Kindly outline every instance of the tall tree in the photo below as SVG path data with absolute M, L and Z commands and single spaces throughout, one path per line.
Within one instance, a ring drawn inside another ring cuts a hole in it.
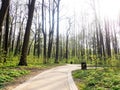
M 60 0 L 57 0 L 56 4 L 57 8 L 57 31 L 56 35 L 57 33 L 56 42 L 56 52 L 55 63 L 58 63 L 59 55 L 59 14 L 60 4 Z
M 106 39 L 105 37 L 106 41 L 106 48 L 107 56 L 110 57 L 111 57 L 111 45 L 110 32 L 109 22 L 105 22 L 105 29 Z
M 44 38 L 44 58 L 43 62 L 45 65 L 47 61 L 46 60 L 46 55 L 47 57 L 46 52 L 46 37 L 47 39 L 45 28 L 45 24 L 44 20 L 45 16 L 44 9 L 44 0 L 42 0 L 42 30 Z
M 12 38 L 12 45 L 11 49 L 12 53 L 14 50 L 15 38 L 16 29 L 17 25 L 17 20 L 18 16 L 17 18 L 18 12 L 18 8 L 19 2 L 17 1 L 15 5 L 15 9 L 14 20 L 14 28 Z
M 41 46 L 41 36 L 40 38 L 41 30 L 41 24 L 39 24 L 38 29 L 38 50 L 37 51 L 38 55 L 38 59 L 40 57 L 40 53 L 42 52 L 40 52 Z
M 11 0 L 0 0 L 2 1 L 2 5 L 0 11 L 0 46 L 1 48 L 1 44 L 2 32 L 2 27 L 5 17 L 7 13 L 10 1 Z
M 66 34 L 66 64 L 68 61 L 68 47 L 69 39 L 69 35 L 71 27 L 71 23 L 72 25 L 71 20 L 72 19 L 68 18 L 68 24 L 69 24 Z
M 49 41 L 48 41 L 48 60 L 51 57 L 51 52 L 52 52 L 53 36 L 54 35 L 54 24 L 55 24 L 55 9 L 56 8 L 54 4 L 55 3 L 55 0 L 53 0 L 53 6 L 52 6 L 52 25 L 51 25 L 51 13 L 50 13 L 50 10 L 51 8 L 50 8 L 50 0 L 49 0 Z M 51 27 L 52 26 L 52 27 Z
M 19 33 L 18 34 L 16 46 L 15 50 L 14 55 L 15 56 L 20 53 L 19 48 L 20 48 L 20 44 L 21 40 L 20 42 L 21 38 L 20 39 L 21 36 L 22 28 L 24 21 L 25 18 L 24 17 L 21 23 L 20 22 Z
M 25 32 L 23 44 L 22 49 L 22 51 L 19 63 L 18 65 L 25 66 L 27 65 L 27 56 L 28 50 L 29 40 L 31 27 L 32 23 L 33 15 L 34 11 L 35 3 L 36 0 L 29 0 L 28 11 L 28 17 L 27 24 Z
M 13 26 L 14 17 L 12 16 L 10 20 L 10 27 L 9 34 L 9 38 L 8 43 L 9 51 L 11 51 L 12 42 L 12 38 Z
M 7 55 L 8 51 L 8 41 L 9 29 L 9 10 L 8 8 L 6 21 L 5 29 L 4 42 L 3 46 L 4 48 L 4 53 L 5 51 L 4 55 L 5 54 L 4 62 L 6 62 Z

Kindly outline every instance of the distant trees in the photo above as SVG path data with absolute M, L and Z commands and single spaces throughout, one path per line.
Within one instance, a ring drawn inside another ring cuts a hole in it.
M 92 0 L 92 10 L 93 10 L 92 14 L 93 14 L 91 21 L 89 23 L 89 17 L 85 14 L 81 14 L 81 16 L 77 16 L 76 12 L 74 10 L 73 15 L 73 22 L 71 22 L 72 16 L 68 16 L 67 20 L 65 16 L 61 17 L 61 0 L 43 0 L 36 2 L 36 0 L 26 0 L 30 3 L 23 2 L 18 0 L 16 1 L 11 0 L 5 1 L 7 0 L 2 0 L 1 2 L 0 15 L 0 57 L 0 61 L 7 63 L 7 58 L 14 56 L 16 57 L 20 57 L 20 59 L 18 65 L 22 66 L 27 65 L 27 56 L 35 57 L 42 61 L 45 64 L 51 62 L 51 61 L 58 64 L 59 60 L 65 60 L 63 61 L 69 63 L 69 59 L 75 61 L 75 63 L 80 63 L 80 61 L 86 61 L 96 63 L 100 62 L 102 64 L 106 63 L 108 59 L 111 60 L 114 56 L 114 58 L 119 59 L 119 37 L 118 30 L 119 26 L 117 22 L 112 22 L 111 20 L 104 18 L 106 19 L 101 20 L 97 12 L 95 0 Z M 65 24 L 65 26 L 61 28 L 66 31 L 61 32 L 63 30 L 60 30 L 61 24 L 59 23 L 63 20 Z M 33 15 L 33 13 L 35 9 L 35 13 Z

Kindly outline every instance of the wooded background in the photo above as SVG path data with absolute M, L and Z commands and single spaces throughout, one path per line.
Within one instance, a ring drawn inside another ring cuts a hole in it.
M 74 14 L 73 17 L 66 17 L 65 19 L 67 23 L 66 26 L 66 31 L 63 31 L 64 34 L 60 34 L 60 24 L 61 20 L 60 13 L 62 13 L 61 9 L 62 5 L 61 0 L 28 0 L 21 2 L 23 1 L 17 0 L 1 0 L 0 3 L 0 63 L 3 64 L 9 62 L 12 58 L 16 57 L 20 57 L 18 59 L 19 62 L 18 65 L 26 66 L 28 64 L 27 60 L 27 56 L 39 58 L 44 64 L 52 62 L 57 63 L 62 62 L 60 61 L 65 62 L 67 63 L 72 61 L 74 63 L 79 63 L 83 61 L 85 61 L 89 63 L 93 63 L 103 65 L 109 64 L 114 66 L 115 65 L 119 65 L 120 60 L 119 51 L 119 47 L 120 39 L 119 41 L 120 34 L 119 36 L 120 26 L 119 18 L 118 16 L 118 21 L 114 22 L 112 20 L 106 19 L 105 18 L 102 22 L 99 18 L 95 7 L 95 0 L 91 0 L 92 5 L 94 13 L 93 12 L 93 17 L 94 17 L 92 22 L 86 22 L 87 17 L 81 14 L 82 20 L 80 18 L 78 25 L 76 23 Z M 76 25 L 78 29 L 79 27 L 79 31 L 76 30 Z

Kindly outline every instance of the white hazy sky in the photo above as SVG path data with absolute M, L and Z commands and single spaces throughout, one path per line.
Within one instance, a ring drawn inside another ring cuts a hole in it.
M 75 14 L 76 25 L 78 21 L 80 23 L 81 23 L 81 19 L 82 17 L 86 19 L 88 22 L 92 20 L 94 17 L 94 11 L 93 9 L 94 5 L 93 1 L 95 1 L 96 12 L 97 12 L 99 19 L 103 20 L 106 19 L 110 19 L 115 21 L 119 21 L 118 20 L 120 16 L 120 0 L 61 0 L 61 17 L 72 17 L 73 20 Z M 69 28 L 65 25 L 65 21 L 67 25 L 67 21 L 66 20 L 62 20 L 64 21 L 61 21 L 60 25 L 61 25 L 63 30 L 63 28 L 65 29 Z M 62 32 L 65 31 L 64 29 Z
M 118 16 L 118 15 L 120 11 L 120 0 L 94 0 L 95 2 L 95 4 L 98 12 L 99 9 L 100 15 L 100 16 L 104 17 L 108 17 L 112 18 L 116 16 Z M 61 2 L 63 6 L 64 9 L 65 7 L 64 11 L 66 8 L 66 11 L 67 15 L 72 14 L 75 10 L 76 14 L 80 13 L 79 14 L 82 12 L 86 12 L 87 13 L 91 12 L 92 8 L 93 0 L 61 0 Z
M 94 18 L 93 1 L 95 1 L 95 5 L 98 16 L 99 14 L 99 19 L 104 20 L 105 18 L 114 20 L 116 21 L 117 19 L 117 22 L 120 16 L 120 0 L 61 0 L 60 18 L 60 32 L 63 33 L 68 27 L 68 20 L 64 18 L 69 17 L 73 18 L 72 19 L 72 23 L 74 20 L 74 19 L 76 20 L 75 23 L 76 25 L 81 26 L 79 25 L 82 21 L 81 20 L 81 18 L 83 18 L 87 20 L 83 22 L 85 22 L 88 21 L 86 22 L 92 21 L 93 17 Z M 25 0 L 20 0 L 23 1 L 27 1 Z M 41 1 L 43 0 L 39 0 L 37 1 Z M 47 1 L 49 0 L 45 0 Z M 75 18 L 74 17 L 75 15 Z

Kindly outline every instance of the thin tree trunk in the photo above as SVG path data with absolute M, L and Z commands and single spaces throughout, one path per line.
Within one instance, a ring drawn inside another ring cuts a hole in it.
M 5 33 L 4 46 L 5 56 L 4 61 L 5 63 L 7 59 L 8 47 L 8 41 L 9 29 L 9 9 L 7 12 L 6 25 L 6 26 L 5 30 L 6 28 Z
M 40 43 L 41 39 L 40 34 L 41 25 L 39 25 L 38 34 L 38 52 L 37 50 L 38 54 L 38 59 L 40 56 Z
M 42 0 L 42 30 L 44 38 L 44 58 L 43 63 L 46 64 L 46 33 L 44 27 L 44 22 L 45 24 L 44 19 L 44 0 Z
M 16 26 L 17 20 L 17 16 L 15 16 L 15 22 L 13 34 L 12 41 L 12 45 L 11 50 L 13 53 L 14 49 L 14 46 L 15 38 Z M 16 12 L 17 14 L 17 11 Z
M 33 43 L 35 37 L 34 36 L 29 46 L 28 51 L 28 55 L 30 55 L 30 51 Z
M 16 48 L 15 49 L 14 56 L 15 56 L 20 53 L 19 50 L 20 45 L 20 41 L 21 37 L 20 39 L 22 30 L 23 23 L 25 18 L 24 17 L 19 28 L 19 32 L 17 40 Z
M 56 45 L 56 52 L 55 63 L 58 63 L 59 55 L 59 12 L 60 0 L 58 0 L 57 5 L 57 32 Z
M 68 61 L 68 37 L 70 36 L 66 35 L 67 36 L 66 41 L 66 64 Z
M 12 42 L 12 37 L 13 25 L 14 18 L 12 18 L 11 24 L 10 28 L 9 39 L 8 43 L 9 51 L 11 51 L 11 48 L 12 44 L 11 46 Z

